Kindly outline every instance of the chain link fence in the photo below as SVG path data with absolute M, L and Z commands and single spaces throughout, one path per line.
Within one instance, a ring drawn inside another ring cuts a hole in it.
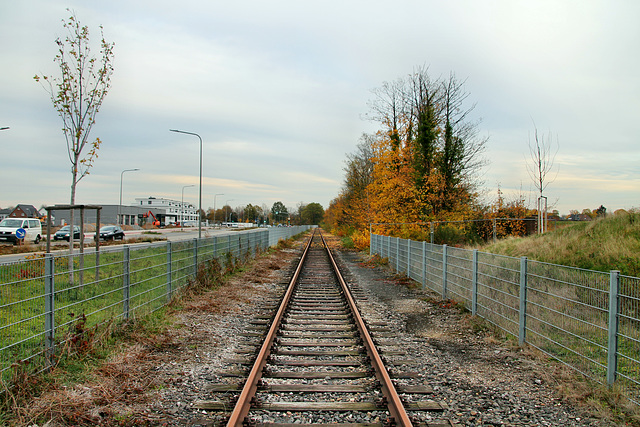
M 452 299 L 463 304 L 474 314 L 483 318 L 508 334 L 517 337 L 521 345 L 526 343 L 594 380 L 607 385 L 619 384 L 634 403 L 640 403 L 640 278 L 620 275 L 616 270 L 606 273 L 529 260 L 525 257 L 517 258 L 405 239 L 371 234 L 370 252 L 387 259 L 396 272 L 407 276 L 441 295 L 443 299 Z

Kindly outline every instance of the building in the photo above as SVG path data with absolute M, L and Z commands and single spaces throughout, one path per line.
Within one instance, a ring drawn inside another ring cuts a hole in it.
M 32 205 L 18 204 L 8 216 L 14 218 L 40 218 L 40 215 L 37 209 Z
M 6 209 L 0 209 L 0 221 L 4 219 L 9 216 L 10 212 L 11 214 L 12 209 L 8 208 L 4 208 Z
M 177 224 L 181 222 L 196 224 L 198 219 L 197 210 L 192 204 L 163 198 L 147 197 L 149 198 L 136 198 L 135 204 L 129 206 L 121 205 L 100 205 L 100 224 L 117 224 L 133 226 L 143 226 L 147 224 L 152 224 L 154 220 L 159 221 L 162 226 Z M 55 204 L 51 215 L 55 220 L 54 225 L 63 225 L 70 223 L 70 210 L 55 210 Z M 87 209 L 84 214 L 84 220 L 85 224 L 91 223 L 95 224 L 97 220 L 95 209 Z M 74 222 L 79 225 L 80 213 L 78 209 L 74 215 Z
M 146 198 L 136 198 L 136 207 L 145 209 L 162 211 L 164 215 L 164 225 L 166 225 L 183 222 L 195 222 L 197 225 L 198 217 L 198 213 L 197 208 L 190 203 L 161 198 L 150 197 Z
M 146 209 L 136 206 L 121 206 L 116 204 L 114 205 L 101 205 L 100 214 L 100 222 L 102 225 L 115 224 L 130 225 L 132 226 L 136 225 L 141 226 L 145 224 L 151 224 L 153 219 L 149 212 L 151 212 L 164 226 L 164 211 L 156 209 Z M 53 209 L 52 214 L 52 219 L 55 218 L 54 225 L 64 225 L 70 223 L 70 211 L 66 209 L 55 210 L 56 205 L 49 207 Z M 84 224 L 90 223 L 95 224 L 97 221 L 97 212 L 93 209 L 87 209 L 84 214 Z M 80 211 L 76 210 L 74 214 L 74 222 L 79 225 L 80 219 Z

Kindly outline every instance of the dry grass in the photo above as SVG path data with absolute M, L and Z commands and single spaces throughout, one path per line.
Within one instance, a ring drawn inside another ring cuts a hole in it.
M 524 238 L 510 238 L 482 248 L 483 251 L 517 257 L 526 256 L 539 261 L 601 271 L 619 270 L 623 274 L 633 276 L 640 276 L 640 213 L 624 213 L 588 222 L 581 222 L 541 235 L 536 235 Z
M 178 328 L 178 319 L 201 311 L 212 314 L 237 311 L 238 303 L 250 299 L 251 285 L 269 280 L 269 275 L 278 270 L 295 254 L 291 252 L 269 252 L 266 256 L 262 256 L 244 265 L 232 259 L 232 272 L 215 262 L 202 265 L 195 278 L 187 288 L 185 293 L 157 315 L 147 316 L 142 320 L 129 322 L 118 326 L 108 325 L 99 330 L 85 331 L 82 327 L 78 334 L 80 343 L 88 342 L 81 353 L 68 347 L 68 356 L 49 374 L 33 374 L 27 364 L 17 364 L 11 385 L 5 384 L 5 392 L 0 402 L 0 425 L 19 426 L 29 425 L 70 426 L 133 426 L 160 425 L 161 421 L 148 409 L 150 402 L 154 401 L 155 391 L 163 385 L 155 369 L 181 349 L 186 340 L 199 339 L 197 331 L 188 331 L 193 335 L 185 339 L 184 332 Z M 293 247 L 296 243 L 288 242 L 284 246 Z
M 166 346 L 170 340 L 170 335 L 155 335 L 150 333 L 150 325 L 131 322 L 111 331 L 121 339 L 111 350 L 111 356 L 101 355 L 108 343 L 98 344 L 73 360 L 64 360 L 48 374 L 35 375 L 24 369 L 17 369 L 11 386 L 5 389 L 3 409 L 8 416 L 2 419 L 4 425 L 20 426 L 47 423 L 52 426 L 61 425 L 87 426 L 98 425 L 110 426 L 147 425 L 150 421 L 144 416 L 131 416 L 133 406 L 147 403 L 151 396 L 148 391 L 154 388 L 153 376 L 149 375 L 158 364 L 161 357 L 155 349 Z
M 546 383 L 553 384 L 561 399 L 577 407 L 584 408 L 588 412 L 598 418 L 621 425 L 632 426 L 640 426 L 640 408 L 627 398 L 619 387 L 611 387 L 592 381 L 569 367 L 552 359 L 532 346 L 527 345 L 520 347 L 516 340 L 506 337 L 503 331 L 494 327 L 483 319 L 476 316 L 469 316 L 465 324 L 475 333 L 484 333 L 484 342 L 490 345 L 500 345 L 518 352 L 521 358 L 532 360 L 541 365 L 545 365 L 548 369 L 540 370 L 539 374 Z

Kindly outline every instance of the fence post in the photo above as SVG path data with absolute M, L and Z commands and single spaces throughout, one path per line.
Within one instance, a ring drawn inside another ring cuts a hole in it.
M 194 237 L 193 242 L 193 258 L 194 256 L 193 263 L 193 273 L 194 279 L 195 279 L 197 275 L 198 263 L 198 239 Z
M 426 241 L 423 240 L 422 243 L 422 288 L 425 289 L 426 287 Z
M 54 259 L 52 253 L 46 253 L 45 256 L 45 342 L 46 352 L 45 354 L 47 369 L 52 368 L 54 364 L 55 346 L 55 300 Z
M 170 302 L 172 295 L 172 245 L 171 241 L 167 241 L 167 251 L 166 255 L 167 271 L 166 290 L 167 298 L 167 302 Z
M 128 321 L 130 314 L 130 248 L 128 245 L 124 245 L 123 250 L 123 318 Z
M 391 236 L 387 236 L 386 241 L 387 239 L 387 247 L 386 258 L 388 258 L 390 263 L 391 261 Z
M 369 228 L 370 246 L 370 250 L 369 255 L 372 256 L 373 254 L 373 242 L 372 229 L 372 225 L 370 222 Z
M 523 346 L 526 341 L 526 321 L 527 299 L 527 257 L 520 257 L 520 289 L 519 296 L 520 300 L 519 309 L 519 345 Z
M 616 380 L 617 372 L 618 328 L 619 299 L 620 281 L 620 272 L 613 269 L 610 273 L 609 307 L 608 338 L 607 367 L 607 385 L 612 386 Z
M 396 237 L 396 258 L 395 269 L 396 273 L 399 273 L 400 271 L 399 267 L 400 265 L 400 238 L 398 237 Z
M 473 249 L 472 268 L 472 315 L 477 315 L 477 308 L 478 286 L 478 249 Z
M 375 244 L 375 252 L 379 255 L 381 256 L 381 244 L 380 246 L 381 240 L 381 236 L 379 235 L 372 235 L 373 240 L 374 238 Z
M 495 243 L 497 239 L 497 226 L 495 217 L 492 221 L 493 227 L 493 243 Z
M 430 244 L 433 244 L 434 242 L 434 231 L 433 222 L 430 222 Z
M 409 239 L 407 239 L 407 277 L 410 278 L 411 276 L 411 240 Z
M 442 248 L 442 299 L 445 300 L 447 299 L 447 246 L 445 243 Z

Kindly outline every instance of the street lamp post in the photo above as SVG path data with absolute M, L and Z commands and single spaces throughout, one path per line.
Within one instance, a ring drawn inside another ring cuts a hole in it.
M 216 197 L 219 195 L 224 195 L 224 193 L 218 193 L 214 195 L 214 204 L 213 209 L 214 215 L 213 219 L 214 225 L 215 227 L 216 211 Z
M 198 235 L 200 240 L 202 234 L 201 229 L 202 228 L 201 223 L 200 213 L 202 210 L 202 143 L 202 138 L 196 133 L 178 130 L 174 129 L 170 129 L 170 131 L 178 133 L 186 134 L 196 136 L 200 139 L 200 156 L 199 179 L 199 198 L 198 221 Z
M 122 204 L 122 198 L 123 180 L 123 176 L 125 172 L 134 171 L 138 171 L 141 169 L 137 168 L 133 168 L 135 169 L 131 169 L 123 170 L 121 173 L 120 191 L 120 195 L 118 209 L 118 218 L 120 225 L 124 225 L 122 219 L 120 211 Z
M 225 202 L 225 206 L 228 205 L 229 202 L 234 200 L 235 199 L 230 199 Z M 228 214 L 230 217 L 230 209 L 231 209 L 229 205 L 229 214 Z M 226 222 L 229 222 L 227 218 L 225 218 Z M 227 217 L 227 215 L 224 216 Z
M 184 189 L 190 187 L 194 187 L 195 185 L 191 184 L 193 185 L 187 185 L 182 187 L 181 209 L 181 216 L 180 221 L 181 231 L 183 230 L 184 214 Z

